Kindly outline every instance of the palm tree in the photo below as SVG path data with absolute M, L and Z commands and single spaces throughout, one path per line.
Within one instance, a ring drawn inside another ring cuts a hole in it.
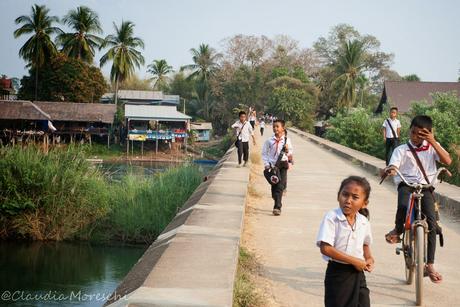
M 92 63 L 95 53 L 95 48 L 98 48 L 102 43 L 104 39 L 94 34 L 102 34 L 103 32 L 100 24 L 98 15 L 88 7 L 84 6 L 81 6 L 73 10 L 70 10 L 66 16 L 62 20 L 62 22 L 70 27 L 75 32 L 71 33 L 62 33 L 57 37 L 57 41 L 62 47 L 62 52 L 71 57 L 83 60 L 88 63 Z
M 222 55 L 218 53 L 212 48 L 206 44 L 200 44 L 198 49 L 193 48 L 190 50 L 192 54 L 193 64 L 187 65 L 182 67 L 181 70 L 187 70 L 192 71 L 188 78 L 192 78 L 196 80 L 196 89 L 198 96 L 199 100 L 204 104 L 204 113 L 206 118 L 209 118 L 210 111 L 209 100 L 208 98 L 209 94 L 210 85 L 209 84 L 210 78 L 214 75 L 218 68 L 218 61 Z
M 172 66 L 168 65 L 167 61 L 163 59 L 159 60 L 154 60 L 151 64 L 146 67 L 148 68 L 147 72 L 152 74 L 155 81 L 154 85 L 154 89 L 160 89 L 164 88 L 168 80 L 168 79 L 167 75 L 172 72 L 173 72 L 173 70 Z
M 59 18 L 56 16 L 49 16 L 49 10 L 45 5 L 40 6 L 36 4 L 32 7 L 31 16 L 23 15 L 15 19 L 16 24 L 21 24 L 21 27 L 14 31 L 14 37 L 17 38 L 23 35 L 32 34 L 20 49 L 19 54 L 24 60 L 28 62 L 28 66 L 35 69 L 35 100 L 37 100 L 38 92 L 38 74 L 39 70 L 47 60 L 57 53 L 57 49 L 50 35 L 62 33 L 62 30 L 57 27 L 53 27 L 53 23 L 59 22 Z
M 144 48 L 144 43 L 141 38 L 133 36 L 134 23 L 124 20 L 119 28 L 114 22 L 115 34 L 106 36 L 106 37 L 100 47 L 101 48 L 109 47 L 109 50 L 101 57 L 100 62 L 101 67 L 109 61 L 112 61 L 112 66 L 110 76 L 111 81 L 115 83 L 115 104 L 117 104 L 118 96 L 118 87 L 120 82 L 132 76 L 136 67 L 138 68 L 145 63 L 144 58 L 141 53 L 137 48 Z
M 336 71 L 338 75 L 336 82 L 340 82 L 342 90 L 340 97 L 340 102 L 342 106 L 349 107 L 353 105 L 356 99 L 356 87 L 358 79 L 365 65 L 364 62 L 364 56 L 365 50 L 364 45 L 361 41 L 353 40 L 345 43 L 337 50 L 338 54 L 336 66 Z

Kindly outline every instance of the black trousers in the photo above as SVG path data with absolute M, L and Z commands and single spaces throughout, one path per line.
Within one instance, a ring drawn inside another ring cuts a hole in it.
M 357 271 L 352 265 L 338 263 L 333 261 L 329 261 L 326 272 L 324 284 L 325 284 L 325 293 L 324 302 L 326 307 L 370 307 L 370 301 L 369 290 L 367 287 L 366 280 L 364 272 Z
M 428 238 L 427 259 L 427 263 L 434 263 L 436 247 L 436 214 L 435 210 L 434 201 L 431 191 L 425 189 L 423 192 L 422 205 L 421 203 L 422 214 L 426 217 L 429 228 Z M 401 234 L 404 232 L 404 224 L 408 205 L 410 196 L 413 191 L 413 189 L 401 183 L 398 187 L 398 208 L 397 210 L 395 224 L 397 232 Z
M 284 190 L 287 185 L 287 170 L 287 168 L 280 169 L 280 181 L 279 183 L 275 185 L 271 185 L 271 189 L 272 197 L 274 201 L 274 209 L 281 209 L 282 205 L 282 198 Z
M 386 165 L 388 166 L 393 152 L 395 148 L 399 146 L 399 139 L 397 138 L 388 138 L 386 139 L 385 148 L 385 155 Z
M 249 142 L 240 142 L 238 148 L 238 163 L 241 164 L 242 162 L 242 157 L 245 163 L 246 161 L 247 163 L 249 156 Z
M 250 123 L 253 129 L 254 129 L 255 125 L 255 121 L 250 121 Z
M 261 137 L 262 135 L 263 137 L 264 129 L 265 128 L 260 128 Z

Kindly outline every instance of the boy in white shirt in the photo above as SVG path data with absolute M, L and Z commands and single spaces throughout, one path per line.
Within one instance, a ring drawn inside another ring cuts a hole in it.
M 238 160 L 238 167 L 240 167 L 242 162 L 242 157 L 244 161 L 243 166 L 246 166 L 249 158 L 249 138 L 252 137 L 254 146 L 256 145 L 256 141 L 254 136 L 254 132 L 251 124 L 248 123 L 246 119 L 246 112 L 240 110 L 239 115 L 239 120 L 237 121 L 231 126 L 235 131 L 237 138 L 236 144 L 237 148 Z
M 406 144 L 401 145 L 396 148 L 393 153 L 390 160 L 389 165 L 385 170 L 389 175 L 396 175 L 394 169 L 398 169 L 407 180 L 411 183 L 417 183 L 428 184 L 409 146 L 414 149 L 422 165 L 430 183 L 437 179 L 434 177 L 437 171 L 436 161 L 446 165 L 450 165 L 452 161 L 448 152 L 436 141 L 432 132 L 432 119 L 428 116 L 420 115 L 413 118 L 410 127 L 410 141 Z M 426 217 L 429 228 L 428 239 L 427 262 L 426 271 L 432 282 L 439 283 L 442 281 L 442 277 L 434 268 L 434 263 L 436 244 L 436 214 L 434 204 L 434 197 L 431 190 L 424 190 L 422 201 L 422 212 Z M 385 235 L 387 243 L 395 243 L 400 242 L 400 236 L 404 230 L 404 222 L 408 202 L 413 189 L 402 182 L 402 179 L 397 176 L 394 181 L 398 186 L 398 207 L 395 222 L 395 228 Z
M 398 108 L 393 106 L 390 110 L 390 117 L 386 119 L 383 123 L 382 128 L 383 136 L 385 143 L 385 157 L 386 165 L 388 165 L 392 154 L 394 150 L 399 144 L 399 140 L 401 127 L 401 123 L 397 118 L 398 112 Z

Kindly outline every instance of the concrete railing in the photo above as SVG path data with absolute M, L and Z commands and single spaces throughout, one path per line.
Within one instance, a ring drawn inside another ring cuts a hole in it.
M 375 175 L 379 174 L 380 169 L 385 168 L 385 161 L 375 157 L 350 148 L 325 139 L 300 130 L 296 128 L 289 128 L 289 130 L 308 140 L 313 142 L 350 161 L 361 166 L 370 172 Z M 439 200 L 442 208 L 458 211 L 460 210 L 460 187 L 443 182 L 436 187 L 435 193 Z
M 236 156 L 233 146 L 220 161 L 206 181 L 201 184 L 162 233 L 148 249 L 123 280 L 106 304 L 108 306 L 154 306 L 169 307 L 176 306 L 232 306 L 234 281 L 239 253 L 239 243 L 242 230 L 245 202 L 249 177 L 249 168 L 236 168 Z

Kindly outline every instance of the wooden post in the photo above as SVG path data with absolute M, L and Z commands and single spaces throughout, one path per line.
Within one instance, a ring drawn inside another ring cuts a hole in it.
M 143 158 L 143 146 L 144 142 L 142 140 L 141 142 L 141 155 Z

